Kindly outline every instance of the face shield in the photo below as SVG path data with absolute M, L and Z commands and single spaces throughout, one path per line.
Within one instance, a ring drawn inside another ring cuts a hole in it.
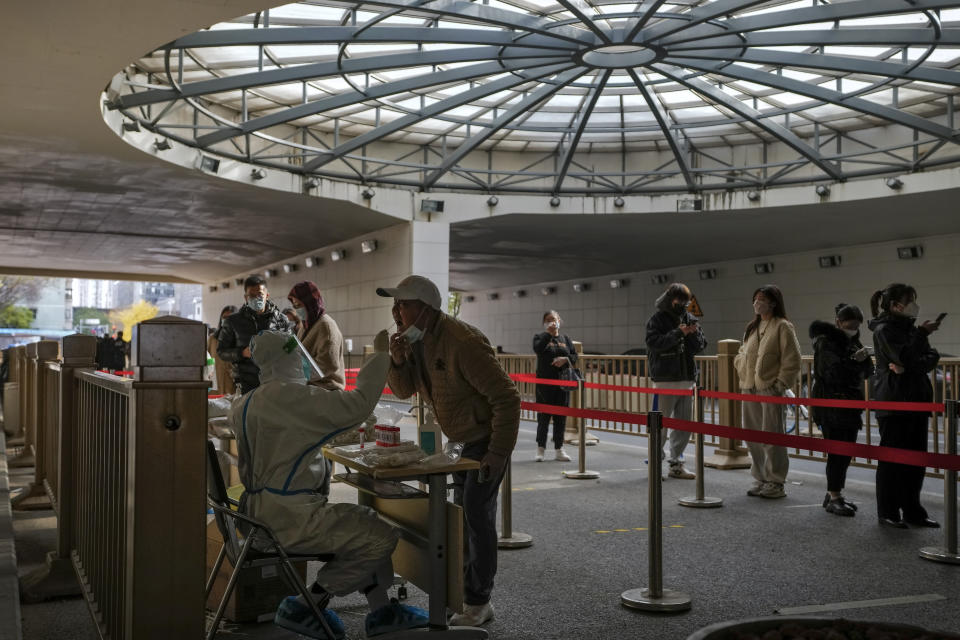
M 288 333 L 270 330 L 261 332 L 251 340 L 250 348 L 253 361 L 260 369 L 260 377 L 261 383 L 277 380 L 303 384 L 315 373 L 319 376 L 323 375 L 322 371 L 296 336 Z

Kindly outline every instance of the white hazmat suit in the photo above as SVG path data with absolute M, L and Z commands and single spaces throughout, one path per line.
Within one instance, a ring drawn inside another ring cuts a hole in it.
M 307 385 L 298 349 L 289 334 L 265 330 L 251 342 L 252 357 L 260 368 L 261 385 L 236 402 L 230 411 L 229 419 L 238 438 L 240 476 L 245 488 L 243 508 L 246 513 L 268 524 L 288 551 L 298 553 L 335 554 L 334 559 L 326 563 L 317 575 L 317 582 L 330 594 L 341 596 L 372 586 L 376 572 L 389 560 L 400 536 L 395 529 L 378 518 L 373 510 L 359 505 L 340 503 L 329 504 L 317 491 L 324 479 L 325 465 L 315 457 L 322 446 L 332 438 L 359 424 L 372 413 L 383 389 L 390 359 L 386 352 L 375 353 L 358 373 L 356 391 L 329 390 Z

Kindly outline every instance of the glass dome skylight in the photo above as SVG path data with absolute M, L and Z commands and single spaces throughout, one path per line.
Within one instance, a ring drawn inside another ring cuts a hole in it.
M 303 174 L 364 182 L 489 192 L 596 193 L 689 192 L 856 178 L 960 162 L 954 113 L 960 73 L 960 1 L 906 0 L 647 0 L 635 3 L 612 0 L 384 0 L 373 2 L 309 0 L 248 15 L 175 40 L 133 63 L 110 104 L 151 131 L 212 153 Z

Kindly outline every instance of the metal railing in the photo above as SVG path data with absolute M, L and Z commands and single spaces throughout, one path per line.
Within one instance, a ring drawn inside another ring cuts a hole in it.
M 44 488 L 55 510 L 58 510 L 60 441 L 61 389 L 61 369 L 60 362 L 41 362 L 38 379 L 38 413 L 36 441 L 36 479 Z

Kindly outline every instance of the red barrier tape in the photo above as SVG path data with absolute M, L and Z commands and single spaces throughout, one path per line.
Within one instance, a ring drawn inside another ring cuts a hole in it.
M 357 386 L 355 384 L 351 385 L 352 384 L 346 384 L 344 391 L 352 391 L 356 390 Z M 386 395 L 394 395 L 392 391 L 389 387 L 384 387 L 382 393 Z
M 583 387 L 590 389 L 618 391 L 681 396 L 693 396 L 693 389 L 662 389 L 650 387 L 638 387 L 618 385 L 592 383 L 586 382 Z M 571 387 L 576 388 L 578 383 L 571 381 L 551 379 L 541 379 L 532 374 L 510 374 L 511 379 L 518 382 L 531 383 L 553 386 Z
M 883 446 L 843 442 L 803 436 L 791 435 L 665 418 L 663 422 L 664 427 L 720 437 L 836 454 L 932 468 L 960 470 L 960 456 L 938 453 L 930 453 Z M 545 413 L 631 424 L 647 424 L 647 418 L 645 414 L 577 409 L 545 404 L 523 402 L 520 406 L 524 409 Z
M 928 403 L 848 400 L 804 398 L 793 398 L 778 396 L 753 395 L 702 390 L 699 396 L 703 398 L 715 398 L 788 405 L 818 406 L 822 407 L 898 411 L 933 412 L 943 413 L 945 409 L 944 403 Z
M 515 381 L 520 382 L 541 384 L 551 386 L 569 387 L 574 388 L 579 386 L 577 382 L 557 379 L 541 379 L 537 378 L 532 374 L 510 374 L 510 378 Z

